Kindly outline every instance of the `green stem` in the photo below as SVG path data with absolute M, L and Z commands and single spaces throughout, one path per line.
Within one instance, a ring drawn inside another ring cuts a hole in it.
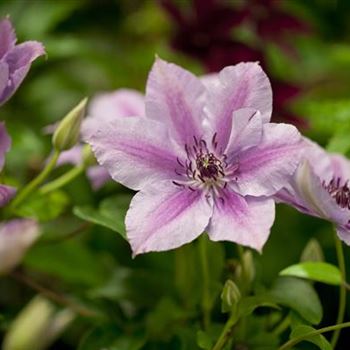
M 272 330 L 272 334 L 277 335 L 275 336 L 279 335 L 285 331 L 289 326 L 291 322 L 290 316 L 288 315 Z
M 24 187 L 15 198 L 10 206 L 10 209 L 13 209 L 23 202 L 40 184 L 44 181 L 55 167 L 61 151 L 55 150 L 52 156 L 41 173 Z
M 245 294 L 247 285 L 247 272 L 245 264 L 244 253 L 244 249 L 241 245 L 237 244 L 237 250 L 240 263 L 241 267 L 241 272 L 242 280 L 241 278 L 242 284 L 241 288 L 243 293 L 244 294 Z
M 338 263 L 341 275 L 342 281 L 346 281 L 346 271 L 344 255 L 343 250 L 342 243 L 335 233 L 335 244 Z M 339 301 L 338 315 L 337 319 L 336 324 L 341 324 L 344 319 L 346 308 L 346 286 L 342 283 L 339 288 L 340 288 Z M 336 329 L 332 336 L 331 343 L 333 349 L 335 349 L 338 340 L 340 335 L 340 329 Z
M 202 280 L 203 284 L 202 301 L 203 323 L 204 329 L 207 329 L 210 323 L 210 315 L 211 307 L 210 296 L 210 292 L 209 288 L 210 288 L 208 260 L 207 251 L 207 240 L 206 235 L 202 234 L 199 240 L 199 250 L 202 272 Z
M 326 327 L 316 330 L 313 331 L 298 337 L 292 339 L 287 342 L 281 346 L 278 350 L 286 350 L 290 349 L 297 344 L 314 336 L 324 333 L 332 331 L 336 331 L 345 328 L 350 327 L 350 322 L 345 322 L 347 323 L 342 323 L 335 325 Z
M 58 189 L 64 186 L 75 179 L 76 178 L 81 174 L 84 172 L 85 168 L 82 164 L 78 166 L 73 168 L 61 176 L 54 180 L 46 184 L 40 188 L 39 192 L 42 194 L 46 194 L 50 192 Z
M 213 350 L 219 350 L 223 349 L 230 337 L 232 333 L 232 330 L 238 320 L 236 312 L 233 312 L 227 321 L 216 343 L 212 349 Z

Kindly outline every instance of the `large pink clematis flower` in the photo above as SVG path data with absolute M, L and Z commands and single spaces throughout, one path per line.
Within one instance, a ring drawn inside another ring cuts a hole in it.
M 27 74 L 33 61 L 38 57 L 45 53 L 45 49 L 41 43 L 34 41 L 29 41 L 16 45 L 16 40 L 17 40 L 15 32 L 9 19 L 5 18 L 0 21 L 0 105 L 4 104 L 15 92 Z
M 217 77 L 206 79 L 204 84 L 195 76 L 180 67 L 157 58 L 148 78 L 145 100 L 146 116 L 117 119 L 100 123 L 96 130 L 85 136 L 85 140 L 90 144 L 100 164 L 107 168 L 113 179 L 138 192 L 132 200 L 126 218 L 127 236 L 135 255 L 151 251 L 162 251 L 178 247 L 193 240 L 205 230 L 213 241 L 227 240 L 251 247 L 260 251 L 267 239 L 274 220 L 274 201 L 269 197 L 285 186 L 298 165 L 303 146 L 299 132 L 291 125 L 270 123 L 272 99 L 271 87 L 267 77 L 257 63 L 244 63 L 224 68 Z
M 143 116 L 145 113 L 144 96 L 138 91 L 130 89 L 119 89 L 115 91 L 102 93 L 93 98 L 89 106 L 88 117 L 83 121 L 82 130 L 84 130 L 84 134 L 88 134 L 90 129 L 95 130 L 99 125 L 101 121 L 108 121 L 113 120 L 116 118 L 122 118 L 132 116 Z M 87 170 L 87 175 L 94 190 L 97 190 L 103 186 L 111 178 L 106 169 L 98 165 L 90 166 Z M 60 156 L 57 165 L 69 164 L 78 165 L 82 163 L 83 159 L 82 153 L 83 151 L 83 145 L 80 144 L 67 151 L 63 152 Z M 55 127 L 50 126 L 49 132 L 52 133 Z
M 300 211 L 307 214 L 328 220 L 335 223 L 339 237 L 346 243 L 350 245 L 350 190 L 349 186 L 350 176 L 350 161 L 341 155 L 329 154 L 316 144 L 308 140 L 304 140 L 308 147 L 305 153 L 304 159 L 300 164 L 291 182 L 283 189 L 277 193 L 276 200 L 293 206 Z

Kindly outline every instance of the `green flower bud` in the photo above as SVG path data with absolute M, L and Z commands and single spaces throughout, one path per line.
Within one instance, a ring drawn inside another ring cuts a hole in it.
M 87 102 L 87 98 L 85 98 L 74 108 L 62 119 L 54 133 L 52 138 L 52 142 L 54 147 L 57 151 L 62 151 L 67 150 L 71 148 L 78 142 L 80 133 L 80 129 L 82 121 L 85 115 L 85 110 Z
M 322 248 L 320 244 L 316 239 L 312 238 L 311 238 L 306 245 L 302 253 L 301 258 L 300 257 L 301 262 L 309 261 L 318 262 L 323 262 L 324 260 L 324 256 Z
M 87 144 L 83 146 L 82 155 L 83 163 L 87 168 L 87 166 L 91 166 L 96 165 L 98 164 L 94 155 L 91 149 L 91 146 Z
M 241 294 L 240 291 L 235 283 L 231 280 L 227 280 L 224 285 L 223 290 L 221 294 L 221 298 L 222 302 L 221 307 L 222 312 L 230 312 L 235 310 L 241 298 Z
M 21 312 L 14 321 L 5 337 L 3 344 L 3 350 L 42 350 L 47 348 L 63 331 L 72 321 L 75 317 L 73 312 L 67 309 L 66 310 L 58 311 L 54 305 L 46 299 L 40 296 L 37 296 L 29 302 L 29 303 Z

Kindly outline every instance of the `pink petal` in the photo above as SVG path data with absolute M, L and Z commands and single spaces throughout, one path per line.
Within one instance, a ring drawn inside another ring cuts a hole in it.
M 206 200 L 202 192 L 177 187 L 168 182 L 162 182 L 148 187 L 136 194 L 131 202 L 129 210 L 126 217 L 126 221 L 127 236 L 132 248 L 134 255 L 151 251 L 163 251 L 175 248 L 192 241 L 202 233 L 208 224 L 212 211 L 212 207 Z
M 104 184 L 110 180 L 111 180 L 111 177 L 107 170 L 101 166 L 92 166 L 87 169 L 87 175 L 91 183 L 92 189 L 96 190 L 100 189 Z
M 9 69 L 9 84 L 2 93 L 0 97 L 0 104 L 2 104 L 8 100 L 14 93 L 22 82 L 29 70 L 32 62 L 38 57 L 44 54 L 45 50 L 42 44 L 38 42 L 34 41 L 27 41 L 27 42 L 20 44 L 16 46 L 5 55 L 3 64 L 6 63 Z
M 225 153 L 228 158 L 229 163 L 238 153 L 260 144 L 262 136 L 263 130 L 263 126 L 260 112 L 249 108 L 248 108 L 238 110 L 233 113 L 233 122 L 229 141 Z
M 258 63 L 242 63 L 224 68 L 219 74 L 219 84 L 213 76 L 208 80 L 212 89 L 208 89 L 209 93 L 208 106 L 208 114 L 213 132 L 218 132 L 219 147 L 225 149 L 229 138 L 232 125 L 232 116 L 234 111 L 243 108 L 252 108 L 261 112 L 263 122 L 269 122 L 272 110 L 272 92 L 270 82 Z
M 4 122 L 0 122 L 0 169 L 1 171 L 4 165 L 6 151 L 7 153 L 10 148 L 11 144 L 11 139 L 7 132 Z
M 222 241 L 222 240 L 234 242 L 241 245 L 247 246 L 260 251 L 267 240 L 270 233 L 270 229 L 274 221 L 275 214 L 274 201 L 271 199 L 248 197 L 243 197 L 232 192 L 226 191 L 223 195 L 223 200 L 218 200 L 214 207 L 214 211 L 207 231 L 211 240 L 216 241 Z
M 13 187 L 5 185 L 0 184 L 0 208 L 5 206 L 15 195 L 16 193 L 16 189 Z
M 0 59 L 10 50 L 15 46 L 16 40 L 16 35 L 13 27 L 10 20 L 6 18 L 0 21 Z
M 91 146 L 99 163 L 108 170 L 114 180 L 130 188 L 137 190 L 143 188 L 147 183 L 164 179 L 173 179 L 176 177 L 174 169 L 177 163 L 176 154 L 172 146 L 165 126 L 155 121 L 144 118 L 129 117 L 131 118 L 116 119 L 112 122 L 108 123 L 101 122 L 98 130 L 85 139 Z
M 59 166 L 67 164 L 77 165 L 81 164 L 82 160 L 82 156 L 83 146 L 81 145 L 77 145 L 72 148 L 68 150 L 61 153 L 57 162 L 57 166 Z
M 176 65 L 157 58 L 149 75 L 146 91 L 146 117 L 157 120 L 168 124 L 173 137 L 182 145 L 192 143 L 194 135 L 199 139 L 202 135 L 203 108 L 205 88 L 198 78 L 193 75 L 189 72 Z
M 251 148 L 246 151 L 239 154 L 239 169 L 238 178 L 234 186 L 235 190 L 243 195 L 262 196 L 268 196 L 274 194 L 288 183 L 299 164 L 302 154 L 305 149 L 305 145 L 302 141 L 301 136 L 295 127 L 287 124 L 274 124 L 270 123 L 264 125 L 262 141 L 257 147 Z
M 328 158 L 330 158 L 333 175 L 336 178 L 340 177 L 343 181 L 349 180 L 350 182 L 350 160 L 343 156 L 341 155 L 333 154 Z
M 350 246 L 350 228 L 348 224 L 348 227 L 344 227 L 338 226 L 337 229 L 337 233 L 339 238 L 345 243 Z
M 40 230 L 36 221 L 29 219 L 15 219 L 7 222 L 2 222 L 0 226 L 0 274 L 6 273 L 20 263 L 25 253 L 40 235 Z
M 136 116 L 140 117 L 145 115 L 145 105 L 144 96 L 139 92 L 135 90 L 127 89 L 120 89 L 112 92 L 99 94 L 95 97 L 92 100 L 89 107 L 89 116 L 98 118 L 99 121 L 101 118 L 105 118 L 109 120 L 112 120 L 117 117 L 121 117 Z

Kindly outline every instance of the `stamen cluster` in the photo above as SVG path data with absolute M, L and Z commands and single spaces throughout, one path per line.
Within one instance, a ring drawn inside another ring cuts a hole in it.
M 350 189 L 348 186 L 348 181 L 346 181 L 342 186 L 341 182 L 341 178 L 339 177 L 337 178 L 333 178 L 327 185 L 324 180 L 323 182 L 323 186 L 331 196 L 331 197 L 335 199 L 337 204 L 342 208 L 346 208 L 350 210 Z

